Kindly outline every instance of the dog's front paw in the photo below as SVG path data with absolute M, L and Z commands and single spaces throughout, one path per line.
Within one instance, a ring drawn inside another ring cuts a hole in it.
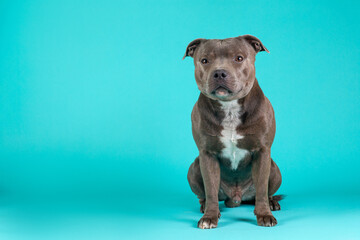
M 257 217 L 257 224 L 260 226 L 268 227 L 272 227 L 276 225 L 277 223 L 277 219 L 276 221 L 275 217 L 271 214 L 267 215 L 259 215 L 255 216 Z
M 220 213 L 216 214 L 204 214 L 204 216 L 200 219 L 198 223 L 198 227 L 202 229 L 207 229 L 216 228 L 218 224 L 218 220 L 220 217 Z

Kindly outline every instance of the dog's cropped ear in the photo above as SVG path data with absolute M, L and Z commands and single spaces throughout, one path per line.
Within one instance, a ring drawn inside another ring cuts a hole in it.
M 245 39 L 248 43 L 252 45 L 252 46 L 256 52 L 257 53 L 263 51 L 265 51 L 269 53 L 269 51 L 262 43 L 259 39 L 251 35 L 245 35 L 238 37 L 241 38 Z
M 187 56 L 193 57 L 196 49 L 205 39 L 204 39 L 198 38 L 200 39 L 196 39 L 189 43 L 186 49 L 186 51 L 183 57 L 183 61 Z

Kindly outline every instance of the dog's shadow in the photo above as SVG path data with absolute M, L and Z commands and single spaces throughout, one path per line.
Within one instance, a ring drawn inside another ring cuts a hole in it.
M 220 211 L 222 214 L 221 218 L 218 220 L 222 222 L 217 227 L 217 228 L 221 228 L 227 226 L 241 222 L 246 223 L 253 225 L 257 225 L 256 217 L 252 218 L 240 217 L 225 216 L 227 212 L 232 211 L 235 209 L 228 208 L 222 203 L 220 203 L 219 206 Z M 172 218 L 173 220 L 181 222 L 185 222 L 189 224 L 192 227 L 197 229 L 198 227 L 197 225 L 199 220 L 203 214 L 200 212 L 199 208 L 195 207 L 191 207 L 191 209 L 188 213 L 186 217 L 178 217 Z M 245 204 L 243 205 L 238 207 L 241 208 L 249 208 L 249 205 Z
M 253 219 L 240 217 L 238 218 L 233 218 L 237 221 L 235 222 L 245 222 L 253 225 L 257 225 L 257 222 L 255 216 Z

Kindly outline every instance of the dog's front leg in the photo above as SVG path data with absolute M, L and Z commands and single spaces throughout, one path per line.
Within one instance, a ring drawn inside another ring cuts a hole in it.
M 254 157 L 252 165 L 252 176 L 255 187 L 256 192 L 255 201 L 255 208 L 254 212 L 257 218 L 257 222 L 259 226 L 267 226 L 265 227 L 275 226 L 277 223 L 277 221 L 272 214 L 269 206 L 269 202 L 268 189 L 271 165 L 270 148 L 264 148 L 259 151 Z
M 205 191 L 205 211 L 203 216 L 198 223 L 198 227 L 204 229 L 208 229 L 217 227 L 218 219 L 220 216 L 218 197 L 220 181 L 220 169 L 219 162 L 216 157 L 205 151 L 201 151 L 199 156 L 200 164 L 200 170 L 202 175 Z

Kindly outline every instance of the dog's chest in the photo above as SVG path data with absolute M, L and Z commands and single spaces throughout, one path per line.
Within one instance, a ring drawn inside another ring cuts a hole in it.
M 245 149 L 238 148 L 237 145 L 238 140 L 245 137 L 239 134 L 238 134 L 236 130 L 237 126 L 241 123 L 240 115 L 241 105 L 238 104 L 237 100 L 227 102 L 221 101 L 221 107 L 224 112 L 225 116 L 221 124 L 223 128 L 220 139 L 224 146 L 221 152 L 221 156 L 230 160 L 232 170 L 236 170 L 241 160 L 244 159 L 249 152 Z

